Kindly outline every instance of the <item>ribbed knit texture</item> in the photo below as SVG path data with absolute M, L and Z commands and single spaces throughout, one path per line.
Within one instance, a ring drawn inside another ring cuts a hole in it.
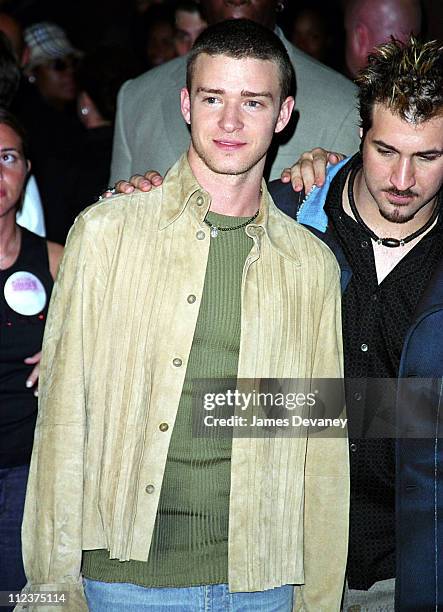
M 110 560 L 107 550 L 84 551 L 82 571 L 87 578 L 108 582 L 127 582 L 145 586 L 188 586 L 206 584 L 226 583 L 228 566 L 228 531 L 231 445 L 232 439 L 218 436 L 218 430 L 214 428 L 212 437 L 195 437 L 192 430 L 192 409 L 197 390 L 194 380 L 202 379 L 235 378 L 237 374 L 241 323 L 241 285 L 243 266 L 253 243 L 243 229 L 219 233 L 218 237 L 211 240 L 203 293 L 195 332 L 176 420 L 170 443 L 155 527 L 148 562 Z M 207 218 L 211 223 L 225 227 L 234 227 L 242 222 L 244 218 L 222 216 L 209 212 Z

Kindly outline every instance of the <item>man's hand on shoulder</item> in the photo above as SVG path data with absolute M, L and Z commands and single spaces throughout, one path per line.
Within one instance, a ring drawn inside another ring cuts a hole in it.
M 324 184 L 326 173 L 326 167 L 328 163 L 335 164 L 345 158 L 343 154 L 335 152 L 330 152 L 320 148 L 314 148 L 313 150 L 303 153 L 294 165 L 290 168 L 286 168 L 281 175 L 281 181 L 285 183 L 291 182 L 293 187 L 294 191 L 299 192 L 304 189 L 306 194 L 310 192 L 314 185 L 320 187 Z
M 163 177 L 157 172 L 153 170 L 149 170 L 143 175 L 134 175 L 128 180 L 130 181 L 121 180 L 116 183 L 113 189 L 109 189 L 102 194 L 101 198 L 108 198 L 115 194 L 119 193 L 128 194 L 132 193 L 137 189 L 144 192 L 148 192 L 153 188 L 155 188 L 161 185 L 163 181 Z

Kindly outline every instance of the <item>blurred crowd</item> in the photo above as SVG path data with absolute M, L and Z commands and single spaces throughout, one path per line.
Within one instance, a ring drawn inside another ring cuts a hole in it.
M 94 43 L 82 48 L 72 42 L 65 29 L 54 21 L 42 20 L 26 25 L 11 11 L 4 9 L 0 14 L 0 22 L 2 65 L 1 86 L 4 90 L 0 105 L 11 109 L 24 126 L 28 137 L 32 174 L 36 178 L 42 210 L 36 210 L 40 205 L 38 197 L 27 203 L 25 225 L 29 216 L 37 222 L 30 224 L 34 231 L 62 244 L 75 217 L 85 206 L 94 202 L 107 185 L 112 151 L 113 128 L 118 90 L 125 81 L 189 51 L 196 37 L 207 25 L 201 16 L 199 4 L 191 0 L 182 0 L 173 4 L 153 3 L 137 3 L 129 23 L 122 27 L 123 34 L 115 35 L 114 27 L 104 29 Z

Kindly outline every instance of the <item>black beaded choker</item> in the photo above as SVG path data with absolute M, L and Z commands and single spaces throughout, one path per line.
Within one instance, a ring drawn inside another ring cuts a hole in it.
M 440 207 L 436 204 L 431 216 L 424 225 L 413 233 L 401 239 L 398 239 L 390 237 L 382 238 L 376 235 L 366 224 L 361 217 L 357 209 L 354 198 L 354 183 L 357 172 L 360 170 L 361 166 L 353 168 L 349 177 L 348 186 L 348 194 L 349 204 L 356 221 L 369 236 L 380 245 L 392 248 L 403 246 L 422 234 L 433 224 L 438 215 Z

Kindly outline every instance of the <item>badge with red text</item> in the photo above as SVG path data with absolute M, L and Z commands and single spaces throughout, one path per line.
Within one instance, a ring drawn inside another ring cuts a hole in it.
M 7 303 L 12 310 L 22 315 L 31 316 L 40 313 L 44 308 L 47 301 L 47 297 L 45 289 L 38 277 L 29 272 L 23 271 L 19 271 L 11 275 L 6 282 L 4 288 L 4 296 Z

